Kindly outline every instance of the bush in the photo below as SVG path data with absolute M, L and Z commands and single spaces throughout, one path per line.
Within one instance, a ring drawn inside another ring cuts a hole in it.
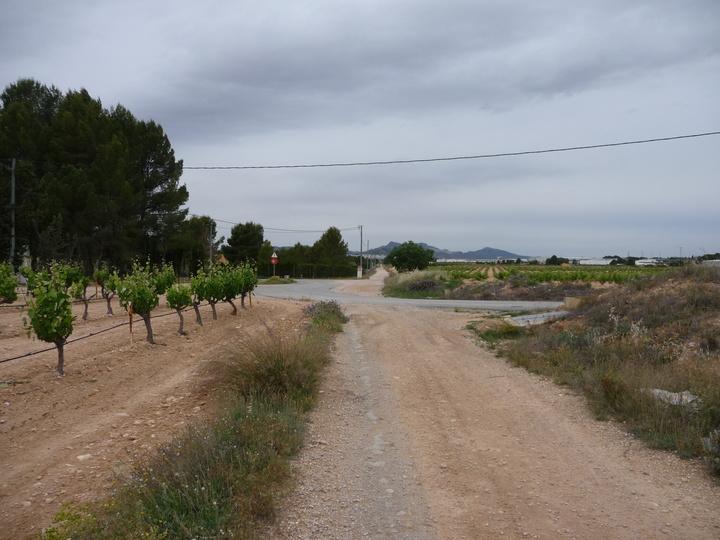
M 565 321 L 535 327 L 519 339 L 500 343 L 499 352 L 512 362 L 571 386 L 588 397 L 589 406 L 598 418 L 622 420 L 631 432 L 641 437 L 654 447 L 673 450 L 683 457 L 709 455 L 710 464 L 718 463 L 707 445 L 720 424 L 720 377 L 716 367 L 720 359 L 717 344 L 717 321 L 720 314 L 720 289 L 715 272 L 683 268 L 648 281 L 639 289 L 632 283 L 587 298 L 579 309 L 572 312 Z M 666 403 L 656 398 L 650 389 L 659 389 L 674 393 L 688 391 L 699 399 L 692 405 Z M 713 471 L 720 475 L 720 466 Z
M 321 301 L 312 304 L 303 309 L 304 315 L 309 318 L 312 326 L 332 333 L 336 333 L 342 331 L 342 325 L 348 322 L 348 318 L 344 314 L 338 303 L 334 301 Z
M 408 290 L 413 291 L 437 291 L 443 289 L 443 284 L 437 281 L 425 279 L 413 282 L 408 285 Z
M 311 408 L 321 383 L 321 373 L 329 360 L 328 351 L 322 339 L 316 336 L 306 336 L 300 335 L 288 338 L 269 334 L 244 341 L 240 344 L 235 357 L 229 366 L 228 380 L 237 393 L 248 398 L 259 393 L 266 395 L 281 395 L 292 401 L 300 410 L 306 411 Z
M 0 263 L 0 304 L 5 303 L 11 303 L 18 299 L 16 289 L 18 283 L 13 274 L 13 267 L 6 263 Z
M 146 457 L 137 456 L 115 479 L 112 499 L 107 504 L 66 510 L 56 515 L 56 524 L 39 535 L 44 540 L 59 540 L 69 538 L 255 538 L 258 525 L 272 517 L 280 486 L 291 478 L 289 461 L 301 449 L 305 420 L 302 413 L 312 407 L 321 381 L 322 371 L 329 359 L 329 343 L 325 324 L 312 324 L 310 333 L 291 336 L 261 335 L 244 339 L 239 345 L 228 349 L 228 357 L 221 362 L 222 369 L 214 370 L 220 384 L 231 392 L 217 419 L 197 422 Z M 336 318 L 340 308 L 335 303 L 324 303 L 312 309 L 314 321 L 320 314 L 332 312 Z
M 416 270 L 404 273 L 391 275 L 386 281 L 383 290 L 383 294 L 390 296 L 410 298 L 445 297 L 444 289 L 459 285 L 460 282 L 449 276 L 447 272 L 440 270 L 430 269 L 428 270 Z

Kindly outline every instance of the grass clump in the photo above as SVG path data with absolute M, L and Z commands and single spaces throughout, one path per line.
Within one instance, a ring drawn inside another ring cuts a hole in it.
M 336 301 L 322 301 L 315 302 L 303 309 L 303 313 L 310 320 L 313 327 L 332 333 L 337 333 L 342 331 L 343 324 L 347 323 L 349 320 Z
M 273 518 L 276 501 L 290 477 L 289 461 L 302 447 L 306 412 L 313 407 L 321 382 L 322 372 L 329 359 L 330 331 L 324 323 L 311 324 L 308 332 L 286 337 L 268 333 L 241 340 L 221 365 L 218 384 L 228 390 L 228 395 L 215 418 L 193 424 L 148 455 L 133 458 L 129 464 L 118 472 L 112 486 L 113 496 L 107 503 L 74 509 L 66 508 L 56 516 L 55 524 L 38 535 L 43 540 L 74 538 L 152 538 L 158 539 L 213 538 L 254 538 L 259 526 Z M 325 318 L 326 307 L 316 308 L 305 316 Z
M 706 457 L 715 475 L 720 473 L 720 449 L 713 442 L 720 427 L 720 349 L 716 338 L 720 324 L 720 270 L 715 268 L 689 267 L 666 272 L 660 276 L 636 281 L 587 297 L 581 306 L 564 320 L 534 327 L 517 339 L 500 342 L 497 349 L 508 360 L 533 372 L 545 375 L 586 395 L 591 409 L 599 419 L 614 419 L 624 422 L 628 429 L 654 447 L 676 451 L 681 457 Z M 690 401 L 678 402 L 661 399 L 657 395 L 679 394 L 688 391 L 693 397 Z
M 493 351 L 498 345 L 506 340 L 515 339 L 520 337 L 525 333 L 525 329 L 503 321 L 499 326 L 495 326 L 488 328 L 481 326 L 481 321 L 473 321 L 465 328 L 475 333 L 475 334 L 480 339 L 482 344 L 486 346 Z
M 287 277 L 288 278 L 277 276 L 272 276 L 261 283 L 267 285 L 280 284 L 286 284 L 297 283 L 293 278 Z
M 276 336 L 269 334 L 242 341 L 239 345 L 238 355 L 225 366 L 227 384 L 237 393 L 243 396 L 252 396 L 258 393 L 262 395 L 282 396 L 303 412 L 311 409 L 320 386 L 322 373 L 329 360 L 329 353 L 327 339 L 316 332 L 331 332 L 324 323 L 315 323 L 313 333 L 303 334 L 289 338 Z
M 453 276 L 444 270 L 437 270 L 430 269 L 426 270 L 416 270 L 409 272 L 393 274 L 387 278 L 383 290 L 383 294 L 387 296 L 405 298 L 445 298 L 447 290 L 451 290 L 459 287 L 462 283 L 461 279 Z

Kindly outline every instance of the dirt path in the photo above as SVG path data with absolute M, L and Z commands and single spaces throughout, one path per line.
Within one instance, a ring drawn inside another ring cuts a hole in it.
M 493 538 L 501 536 L 541 538 L 720 538 L 720 490 L 701 466 L 661 452 L 651 451 L 612 424 L 596 422 L 585 409 L 583 400 L 544 380 L 506 364 L 478 346 L 462 331 L 472 315 L 445 311 L 353 305 L 346 308 L 351 320 L 338 342 L 337 360 L 329 375 L 322 402 L 313 417 L 309 447 L 297 463 L 301 481 L 278 525 L 267 533 L 272 538 Z M 366 281 L 364 294 L 373 294 Z
M 612 425 L 592 420 L 581 399 L 546 381 L 516 369 L 476 345 L 462 329 L 474 315 L 449 311 L 348 304 L 345 309 L 352 319 L 336 343 L 336 359 L 328 373 L 319 407 L 313 412 L 307 446 L 297 461 L 298 485 L 283 506 L 277 523 L 262 534 L 267 538 L 390 538 L 423 539 L 517 537 L 566 538 L 720 538 L 720 491 L 701 466 L 664 453 L 650 451 Z M 231 317 L 229 306 L 219 306 L 218 321 L 211 320 L 209 307 L 204 310 L 205 327 L 186 317 L 187 336 L 178 336 L 176 314 L 153 321 L 158 347 L 142 342 L 142 328 L 131 348 L 126 326 L 66 346 L 66 378 L 54 374 L 54 351 L 0 364 L 0 539 L 28 538 L 48 524 L 63 504 L 76 505 L 108 497 L 112 472 L 134 452 L 141 452 L 169 438 L 190 420 L 211 413 L 215 395 L 211 381 L 213 361 L 226 354 L 234 339 L 250 332 L 293 332 L 298 330 L 303 302 L 259 298 L 253 308 Z M 18 312 L 5 307 L 0 313 L 0 360 L 46 347 L 24 336 Z M 94 303 L 89 322 L 78 321 L 73 338 L 121 323 L 125 316 L 106 317 L 103 303 Z M 346 292 L 377 296 L 382 276 L 341 285 Z

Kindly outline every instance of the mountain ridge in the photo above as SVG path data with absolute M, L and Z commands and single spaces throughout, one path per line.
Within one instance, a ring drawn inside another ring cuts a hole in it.
M 425 249 L 430 249 L 434 251 L 434 256 L 439 259 L 478 260 L 517 259 L 517 258 L 526 259 L 532 258 L 531 256 L 516 254 L 508 251 L 490 247 L 485 247 L 481 249 L 466 252 L 460 251 L 453 251 L 435 247 L 422 242 L 417 243 Z M 402 244 L 398 242 L 392 241 L 385 245 L 374 248 L 362 254 L 369 255 L 385 256 L 395 247 Z M 356 251 L 348 253 L 355 255 L 360 253 Z

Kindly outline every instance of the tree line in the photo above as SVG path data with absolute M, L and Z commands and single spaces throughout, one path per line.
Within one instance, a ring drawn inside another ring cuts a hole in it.
M 0 249 L 9 259 L 14 228 L 13 265 L 17 267 L 26 249 L 35 261 L 70 260 L 79 262 L 87 274 L 102 265 L 129 270 L 133 260 L 142 259 L 158 263 L 165 261 L 191 272 L 198 261 L 207 260 L 214 224 L 209 217 L 188 217 L 185 205 L 190 194 L 180 180 L 184 163 L 176 158 L 168 137 L 158 123 L 136 119 L 128 109 L 119 104 L 108 109 L 85 90 L 62 92 L 55 87 L 42 84 L 32 79 L 21 79 L 6 87 L 0 96 L 0 194 L 3 210 L 0 214 Z M 15 195 L 15 208 L 10 207 L 13 178 Z
M 135 260 L 144 260 L 156 265 L 170 263 L 178 274 L 187 276 L 208 268 L 211 257 L 223 256 L 232 263 L 253 262 L 261 273 L 269 272 L 268 263 L 275 248 L 264 237 L 263 226 L 251 222 L 235 225 L 225 245 L 224 238 L 216 238 L 217 225 L 211 217 L 190 215 L 186 206 L 189 196 L 186 186 L 180 182 L 183 168 L 161 126 L 155 122 L 139 120 L 121 104 L 106 108 L 84 89 L 64 92 L 27 77 L 7 86 L 0 96 L 0 209 L 0 250 L 16 269 L 28 251 L 35 267 L 48 267 L 54 261 L 73 261 L 89 276 L 98 268 L 110 268 L 129 273 Z M 313 246 L 300 245 L 279 249 L 280 263 L 276 269 L 279 273 L 314 277 L 332 277 L 353 274 L 356 264 L 347 254 L 347 246 L 337 228 L 331 226 Z
M 221 253 L 230 263 L 239 263 L 245 261 L 256 261 L 259 273 L 273 275 L 270 260 L 274 252 L 278 255 L 278 263 L 274 270 L 277 275 L 289 275 L 293 277 L 317 278 L 332 277 L 349 277 L 356 274 L 357 263 L 353 257 L 348 255 L 348 245 L 337 227 L 329 227 L 311 247 L 298 243 L 291 247 L 275 248 L 269 241 L 264 239 L 264 229 L 262 225 L 252 222 L 234 225 Z

